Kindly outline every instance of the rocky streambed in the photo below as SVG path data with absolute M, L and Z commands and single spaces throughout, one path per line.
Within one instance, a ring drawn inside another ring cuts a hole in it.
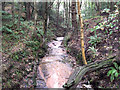
M 41 62 L 39 64 L 37 72 L 37 76 L 36 83 L 37 87 L 35 88 L 62 88 L 62 84 L 63 86 L 67 81 L 74 68 L 73 67 L 75 63 L 75 58 L 67 54 L 66 50 L 64 46 L 62 46 L 62 42 L 64 38 L 65 37 L 57 37 L 56 40 L 54 40 L 48 43 L 49 48 L 48 49 L 48 54 L 46 54 L 46 56 L 42 58 Z

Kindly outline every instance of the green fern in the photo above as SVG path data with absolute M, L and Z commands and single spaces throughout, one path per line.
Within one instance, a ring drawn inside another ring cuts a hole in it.
M 110 67 L 110 69 L 107 74 L 108 77 L 109 75 L 111 82 L 120 75 L 120 66 L 117 66 L 119 65 L 115 62 L 113 63 L 114 65 L 114 67 Z
M 101 41 L 101 37 L 97 37 L 96 35 L 94 36 L 90 36 L 89 39 L 90 37 L 90 41 L 87 43 L 93 44 L 91 45 L 96 46 L 97 43 Z

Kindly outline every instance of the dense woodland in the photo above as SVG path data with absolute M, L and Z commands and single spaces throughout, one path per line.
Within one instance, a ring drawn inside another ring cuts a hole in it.
M 2 47 L 0 51 L 2 54 L 2 66 L 1 64 L 2 69 L 0 81 L 2 82 L 2 88 L 50 88 L 47 81 L 51 83 L 55 80 L 50 81 L 50 80 L 44 78 L 42 82 L 38 77 L 38 68 L 44 57 L 50 56 L 48 43 L 53 41 L 51 40 L 57 41 L 56 38 L 59 37 L 63 37 L 62 46 L 69 55 L 75 59 L 71 61 L 71 58 L 67 58 L 70 60 L 65 60 L 65 62 L 69 63 L 73 69 L 73 71 L 68 79 L 68 81 L 64 83 L 63 88 L 70 88 L 74 87 L 83 88 L 120 88 L 120 1 L 114 2 L 106 2 L 102 0 L 98 0 L 95 2 L 91 2 L 88 0 L 81 0 L 82 2 L 78 0 L 63 0 L 65 1 L 58 0 L 54 0 L 50 2 L 18 2 L 14 2 L 1 2 L 2 8 L 1 12 L 2 22 L 2 27 L 0 27 L 0 31 L 2 34 L 0 37 L 2 41 L 1 43 Z M 42 64 L 46 68 L 48 68 L 47 65 Z M 42 74 L 47 74 L 42 70 Z M 52 69 L 52 64 L 50 68 L 46 70 Z M 64 73 L 63 72 L 59 70 L 60 73 Z M 37 81 L 37 80 L 39 80 L 39 86 Z M 58 50 L 57 49 L 56 54 Z M 55 87 L 58 88 L 60 87 Z

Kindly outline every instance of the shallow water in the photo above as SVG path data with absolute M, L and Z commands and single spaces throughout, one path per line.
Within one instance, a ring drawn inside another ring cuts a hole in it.
M 49 43 L 48 44 L 49 47 L 48 52 L 49 54 L 42 59 L 38 68 L 38 77 L 40 77 L 39 81 L 38 79 L 37 82 L 37 87 L 40 88 L 62 88 L 62 84 L 63 86 L 67 81 L 69 77 L 73 70 L 72 65 L 71 67 L 71 62 L 75 60 L 75 58 L 74 58 L 67 54 L 67 53 L 64 47 L 61 45 L 64 38 L 65 37 L 57 37 L 55 42 L 55 40 L 54 40 Z

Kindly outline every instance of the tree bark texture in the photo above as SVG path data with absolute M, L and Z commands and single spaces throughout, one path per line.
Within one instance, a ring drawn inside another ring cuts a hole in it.
M 74 31 L 74 34 L 77 34 L 78 30 L 78 27 L 76 15 L 77 15 L 76 8 L 76 2 L 74 2 L 74 0 L 72 2 L 72 7 L 71 5 L 72 9 L 71 7 L 72 13 L 71 11 L 72 17 L 72 27 Z
M 59 10 L 60 4 L 59 0 L 58 0 L 57 5 L 57 26 L 59 23 Z M 57 28 L 58 30 L 58 27 Z
M 14 11 L 14 3 L 13 1 L 12 8 L 12 18 L 13 24 L 15 20 L 13 19 L 15 18 Z
M 18 6 L 19 10 L 18 11 L 18 24 L 17 29 L 20 29 L 20 24 L 21 12 L 21 3 L 19 1 Z
M 31 15 L 30 6 L 30 2 L 27 2 L 26 5 L 26 19 L 29 20 L 31 19 Z
M 48 12 L 47 8 L 48 4 L 47 6 L 48 2 L 45 2 L 45 7 L 44 20 L 43 28 L 44 32 L 44 38 L 46 38 L 47 34 L 47 13 L 48 15 L 47 11 Z
M 37 13 L 36 2 L 34 2 L 34 31 L 36 35 L 36 31 L 37 19 Z
M 81 66 L 76 68 L 75 70 L 70 76 L 68 80 L 63 86 L 65 88 L 70 88 L 68 89 L 75 88 L 76 88 L 79 83 L 84 75 L 87 73 L 89 73 L 96 70 L 104 67 L 104 68 L 109 66 L 113 64 L 114 61 L 115 63 L 115 61 L 120 63 L 120 62 L 117 58 L 116 60 L 114 55 L 113 57 L 112 57 L 108 59 L 95 62 L 85 65 L 81 67 Z

